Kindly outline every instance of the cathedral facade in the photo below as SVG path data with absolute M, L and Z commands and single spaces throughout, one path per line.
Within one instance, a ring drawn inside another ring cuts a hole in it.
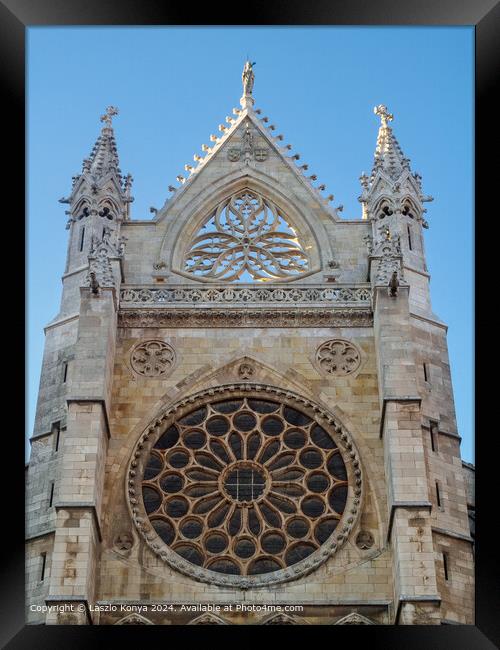
M 469 524 L 471 469 L 461 462 L 444 323 L 432 312 L 424 242 L 426 196 L 390 125 L 393 117 L 382 104 L 374 109 L 380 122 L 372 172 L 361 176 L 361 218 L 346 221 L 282 136 L 254 104 L 252 63 L 245 63 L 241 103 L 169 189 L 172 195 L 150 220 L 130 219 L 132 177 L 121 175 L 112 121 L 118 109 L 107 108 L 100 135 L 66 199 L 69 237 L 60 313 L 45 327 L 46 339 L 31 456 L 27 472 L 27 621 L 33 624 L 473 624 L 473 541 Z

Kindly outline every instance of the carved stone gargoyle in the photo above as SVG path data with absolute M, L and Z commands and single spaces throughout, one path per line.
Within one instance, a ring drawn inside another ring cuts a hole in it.
M 97 281 L 96 274 L 93 270 L 89 273 L 90 281 L 90 287 L 92 291 L 93 294 L 98 294 L 99 288 L 99 282 Z
M 389 295 L 392 297 L 396 297 L 398 293 L 399 283 L 398 275 L 397 271 L 393 271 L 393 272 L 390 279 L 389 286 Z

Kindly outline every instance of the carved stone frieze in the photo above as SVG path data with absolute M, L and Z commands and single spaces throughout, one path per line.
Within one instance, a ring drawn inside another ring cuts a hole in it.
M 339 306 L 343 304 L 362 303 L 370 304 L 372 292 L 369 286 L 357 287 L 338 285 L 334 287 L 322 285 L 310 286 L 271 286 L 267 287 L 257 286 L 238 287 L 225 285 L 221 286 L 200 287 L 191 285 L 179 287 L 135 287 L 121 288 L 120 299 L 122 307 L 139 305 L 190 304 L 212 304 L 237 305 L 238 303 L 262 305 L 275 304 L 314 304 Z
M 370 307 L 362 309 L 307 309 L 303 308 L 281 309 L 217 309 L 209 308 L 187 309 L 157 309 L 153 310 L 135 309 L 122 310 L 119 315 L 119 326 L 124 327 L 140 328 L 149 327 L 249 327 L 255 326 L 264 327 L 371 327 L 373 322 L 373 317 Z

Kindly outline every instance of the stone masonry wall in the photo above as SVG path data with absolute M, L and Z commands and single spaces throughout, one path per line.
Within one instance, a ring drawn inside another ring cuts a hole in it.
M 391 553 L 385 542 L 386 521 L 382 448 L 378 435 L 379 407 L 372 334 L 369 328 L 309 329 L 201 329 L 169 330 L 120 328 L 118 339 L 110 426 L 112 431 L 107 460 L 103 530 L 103 553 L 101 559 L 98 599 L 103 601 L 138 600 L 229 602 L 244 598 L 247 602 L 319 602 L 332 600 L 363 602 L 389 602 L 392 597 Z M 288 583 L 242 593 L 200 583 L 173 570 L 152 554 L 139 537 L 130 518 L 124 491 L 125 472 L 135 440 L 157 411 L 160 405 L 205 386 L 235 382 L 234 361 L 244 356 L 261 365 L 258 380 L 282 387 L 289 386 L 305 395 L 312 395 L 340 417 L 353 437 L 365 464 L 366 481 L 363 512 L 357 527 L 370 530 L 375 538 L 375 547 L 362 551 L 354 545 L 355 530 L 344 548 L 311 575 Z M 130 351 L 136 343 L 148 339 L 165 340 L 175 349 L 177 364 L 169 377 L 161 380 L 138 376 L 130 367 Z M 333 379 L 318 373 L 314 359 L 317 346 L 331 338 L 347 338 L 359 347 L 362 357 L 361 368 L 352 375 Z M 132 535 L 134 544 L 126 553 L 117 548 L 115 539 L 124 534 Z

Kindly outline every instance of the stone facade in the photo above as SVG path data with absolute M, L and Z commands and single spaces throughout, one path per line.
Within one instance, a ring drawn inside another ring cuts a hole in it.
M 151 221 L 130 220 L 131 176 L 121 175 L 112 123 L 117 110 L 110 106 L 103 118 L 103 130 L 64 202 L 69 204 L 69 242 L 60 312 L 48 326 L 31 457 L 27 473 L 27 619 L 32 624 L 408 624 L 473 623 L 473 548 L 469 520 L 474 504 L 470 465 L 462 468 L 446 340 L 446 327 L 432 311 L 423 239 L 425 197 L 419 175 L 413 173 L 388 123 L 393 118 L 382 105 L 374 110 L 381 120 L 372 174 L 361 178 L 362 219 L 345 222 L 298 160 L 254 104 L 252 66 L 248 62 L 243 73 L 243 93 L 239 107 L 178 179 L 172 195 Z M 181 469 L 172 458 L 184 443 L 191 469 L 217 449 L 210 427 L 217 419 L 237 428 L 218 447 L 229 449 L 230 465 L 251 479 L 251 494 L 235 496 L 221 470 Z M 271 532 L 231 536 L 231 524 L 211 524 L 200 542 L 181 532 L 200 525 L 213 480 L 229 505 L 213 506 L 213 514 L 227 508 L 249 528 L 252 511 Z M 207 416 L 228 394 L 247 419 L 259 420 L 260 433 L 238 429 L 235 415 Z M 287 552 L 278 549 L 295 522 L 310 529 L 307 543 L 286 538 Z M 274 461 L 250 456 L 250 436 L 260 440 Z M 214 530 L 231 545 L 231 551 L 209 549 Z M 183 424 L 197 409 L 205 418 L 188 431 Z M 244 552 L 259 545 L 261 557 L 246 561 Z M 273 402 L 279 415 L 258 415 Z M 280 483 L 289 465 L 296 477 Z M 270 429 L 280 417 L 285 434 Z M 150 502 L 163 490 L 161 508 Z M 176 508 L 190 508 L 186 521 Z M 267 476 L 257 492 L 253 481 Z M 37 612 L 43 604 L 62 607 Z M 189 483 L 197 471 L 203 483 Z M 264 554 L 267 536 L 275 544 Z

